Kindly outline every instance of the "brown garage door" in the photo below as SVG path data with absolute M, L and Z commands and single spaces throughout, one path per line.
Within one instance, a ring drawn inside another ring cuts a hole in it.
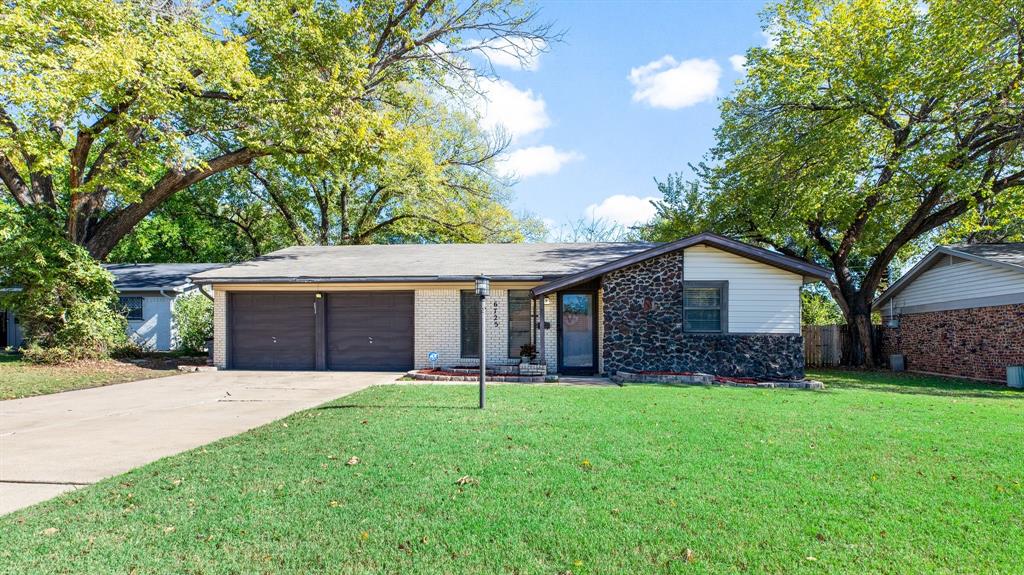
M 231 368 L 241 369 L 312 370 L 316 368 L 316 357 L 315 294 L 275 293 L 243 293 L 231 293 L 229 314 L 230 328 L 229 342 L 231 348 L 229 358 Z
M 384 292 L 340 292 L 327 295 L 326 345 L 326 358 L 327 370 L 407 370 L 413 368 L 414 298 L 412 291 L 388 291 Z

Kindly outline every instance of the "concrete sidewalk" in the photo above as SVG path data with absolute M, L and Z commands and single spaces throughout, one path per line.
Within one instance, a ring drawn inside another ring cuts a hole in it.
M 391 383 L 403 374 L 354 372 L 251 372 L 231 371 L 194 373 L 16 400 L 0 401 L 0 515 L 37 503 L 56 495 L 126 471 L 143 464 L 230 436 L 373 385 Z

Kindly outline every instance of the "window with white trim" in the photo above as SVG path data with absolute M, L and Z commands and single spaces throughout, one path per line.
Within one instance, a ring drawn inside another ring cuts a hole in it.
M 728 324 L 728 282 L 702 281 L 684 281 L 683 314 L 683 331 L 687 333 L 726 333 Z

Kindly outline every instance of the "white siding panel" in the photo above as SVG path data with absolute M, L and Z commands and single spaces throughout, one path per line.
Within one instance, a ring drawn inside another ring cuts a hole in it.
M 922 273 L 893 298 L 895 308 L 956 301 L 966 299 L 1024 293 L 1024 273 L 968 260 L 955 260 L 951 262 L 949 258 L 940 258 L 934 266 Z
M 802 276 L 720 250 L 704 246 L 697 246 L 684 250 L 684 281 L 698 280 L 705 281 L 728 281 L 729 309 L 728 313 L 729 331 L 733 333 L 800 333 L 800 291 L 803 281 Z
M 128 321 L 128 333 L 130 338 L 147 350 L 160 351 L 169 351 L 171 347 L 171 298 L 156 296 L 156 297 L 143 297 L 143 321 Z

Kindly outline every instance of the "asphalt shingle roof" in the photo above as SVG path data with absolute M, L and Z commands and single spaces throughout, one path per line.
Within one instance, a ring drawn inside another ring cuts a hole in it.
M 168 263 L 166 264 L 108 264 L 103 267 L 115 276 L 114 286 L 118 291 L 160 288 L 170 289 L 187 283 L 189 276 L 219 267 L 224 264 L 208 263 L 182 264 L 178 263 Z
M 951 249 L 999 262 L 1024 267 L 1024 243 L 991 243 L 987 244 L 973 244 L 955 245 L 949 246 Z
M 195 274 L 191 278 L 198 283 L 260 281 L 408 281 L 465 280 L 481 274 L 500 280 L 537 280 L 565 276 L 647 250 L 658 244 L 639 243 L 529 243 L 507 244 L 417 244 L 338 246 L 305 246 L 286 248 L 249 261 Z

